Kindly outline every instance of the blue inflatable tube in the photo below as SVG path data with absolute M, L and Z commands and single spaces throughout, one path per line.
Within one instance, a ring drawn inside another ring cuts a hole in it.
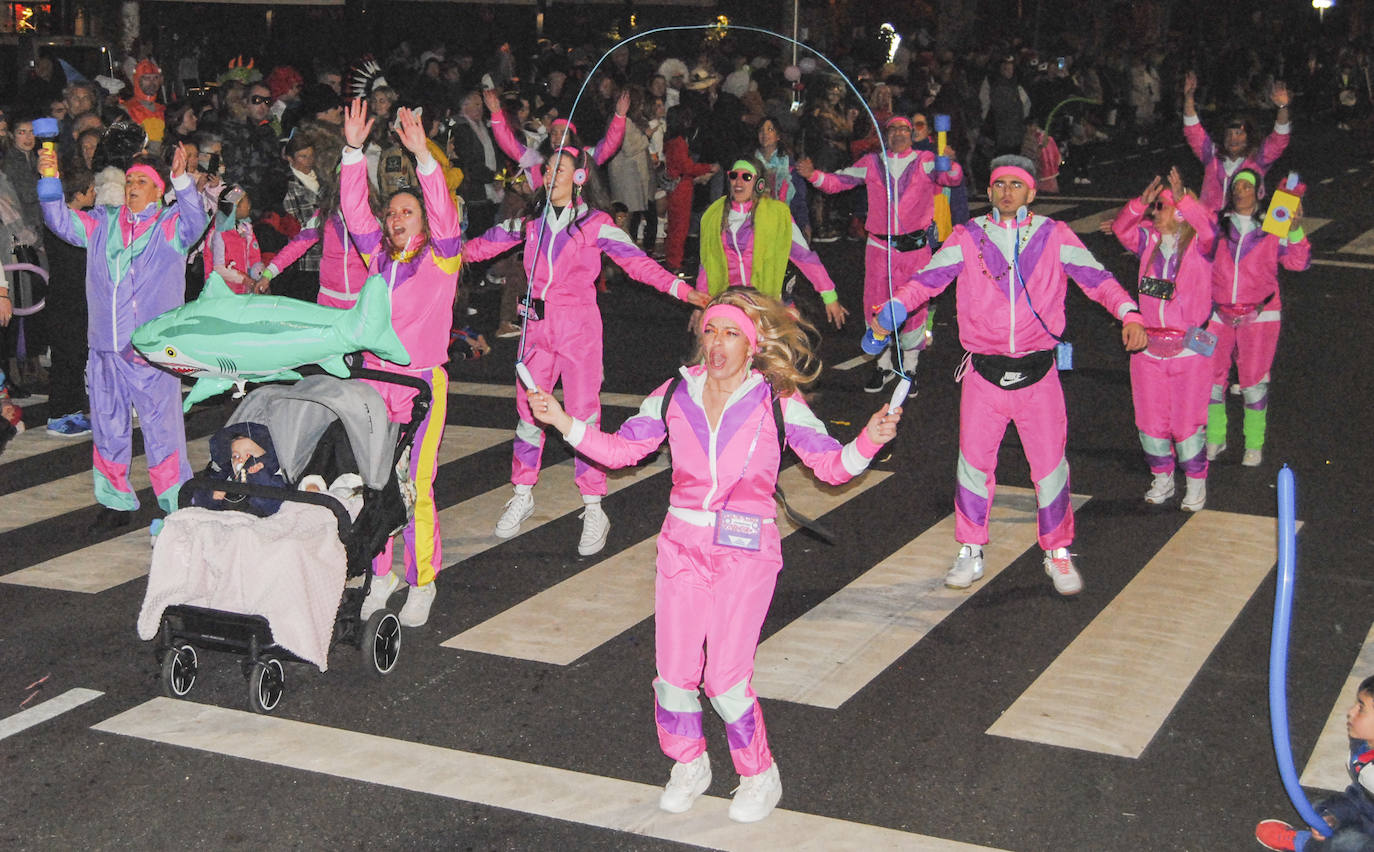
M 1290 635 L 1296 565 L 1295 481 L 1291 469 L 1285 465 L 1278 474 L 1278 572 L 1269 666 L 1269 698 L 1272 738 L 1279 771 L 1284 787 L 1295 809 L 1307 824 L 1327 838 L 1332 834 L 1332 828 L 1317 814 L 1300 785 L 1292 756 L 1286 695 L 1288 651 Z

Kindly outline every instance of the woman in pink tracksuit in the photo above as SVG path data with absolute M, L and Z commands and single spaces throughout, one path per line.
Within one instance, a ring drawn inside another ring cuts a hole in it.
M 1182 467 L 1188 484 L 1180 508 L 1195 513 L 1205 506 L 1207 467 L 1205 429 L 1212 377 L 1209 357 L 1184 344 L 1190 331 L 1206 327 L 1211 308 L 1211 269 L 1216 240 L 1213 218 L 1192 194 L 1185 191 L 1179 171 L 1173 168 L 1168 190 L 1158 177 L 1120 211 L 1111 228 L 1123 246 L 1140 258 L 1138 303 L 1150 341 L 1146 349 L 1131 356 L 1131 385 L 1139 437 L 1154 478 L 1144 500 L 1152 504 L 1163 504 L 1175 494 L 1174 465 Z
M 782 795 L 779 773 L 768 746 L 763 716 L 751 683 L 757 642 L 782 563 L 774 497 L 781 453 L 778 433 L 820 480 L 837 485 L 863 472 L 882 444 L 892 439 L 901 410 L 878 409 L 852 443 L 842 446 L 828 434 L 797 391 L 820 372 L 805 336 L 815 331 L 793 320 L 782 305 L 751 290 L 731 289 L 714 298 L 703 314 L 696 364 L 654 391 L 616 434 L 608 434 L 563 412 L 550 393 L 530 393 L 535 416 L 561 431 L 578 452 L 614 468 L 632 465 L 668 440 L 674 464 L 669 510 L 659 534 L 655 596 L 656 661 L 655 714 L 660 747 L 676 761 L 659 806 L 673 813 L 686 812 L 712 782 L 697 688 L 701 685 L 725 723 L 732 761 L 742 779 L 729 811 L 730 819 L 748 823 L 766 818 Z
M 1215 459 L 1226 447 L 1228 425 L 1225 390 L 1233 358 L 1236 364 L 1245 409 L 1243 427 L 1245 446 L 1242 466 L 1260 466 L 1266 433 L 1270 370 L 1277 347 L 1282 309 L 1277 271 L 1280 266 L 1292 271 L 1306 270 L 1310 264 L 1311 248 L 1300 225 L 1302 206 L 1292 215 L 1293 225 L 1285 239 L 1261 230 L 1263 215 L 1259 202 L 1263 177 L 1251 169 L 1242 169 L 1231 181 L 1230 203 L 1220 216 L 1218 242 L 1212 272 L 1212 298 L 1215 308 L 1209 328 L 1219 338 L 1212 356 L 1213 384 L 1208 412 L 1206 442 L 1208 460 Z
M 435 579 L 442 566 L 442 547 L 433 488 L 446 416 L 448 378 L 445 370 L 462 244 L 460 219 L 442 169 L 431 154 L 418 116 L 404 107 L 397 112 L 398 136 L 415 158 L 418 187 L 398 190 L 386 201 L 383 226 L 369 206 L 367 165 L 361 149 L 373 125 L 360 98 L 347 108 L 344 126 L 346 144 L 341 155 L 341 210 L 362 255 L 370 258 L 370 272 L 384 278 L 389 286 L 393 327 L 411 358 L 406 367 L 365 354 L 365 367 L 409 375 L 429 383 L 433 402 L 412 443 L 409 471 L 417 489 L 414 515 L 404 532 L 405 581 L 411 588 L 398 617 L 403 626 L 425 625 L 435 594 Z M 372 564 L 376 577 L 362 610 L 364 619 L 383 606 L 401 583 L 392 570 L 391 542 Z M 408 422 L 414 392 L 390 383 L 375 386 L 387 403 L 389 420 Z
M 491 117 L 490 122 L 493 136 L 501 150 L 524 171 L 531 187 L 545 184 L 543 172 L 544 158 L 537 150 L 522 143 L 511 129 L 498 94 L 489 88 L 483 92 L 484 101 Z M 625 133 L 625 125 L 630 104 L 630 95 L 626 91 L 618 98 L 616 110 L 608 124 L 605 136 L 589 151 L 591 158 L 597 166 L 605 165 L 621 147 Z M 579 144 L 576 127 L 568 117 L 553 120 L 549 128 L 548 142 L 554 146 L 574 147 Z
M 909 118 L 898 114 L 885 122 L 887 157 L 880 152 L 868 153 L 852 165 L 831 175 L 814 169 L 809 158 L 798 162 L 798 172 L 823 193 L 837 193 L 862 185 L 866 187 L 868 203 L 863 310 L 865 323 L 871 320 L 878 308 L 890 301 L 892 290 L 930 262 L 934 236 L 934 195 L 942 186 L 957 187 L 964 181 L 961 166 L 951 159 L 945 171 L 938 171 L 936 154 L 913 148 L 913 125 Z M 927 309 L 923 306 L 905 320 L 899 338 L 908 372 L 914 370 L 916 359 L 926 345 Z M 893 376 L 890 369 L 891 350 L 885 349 L 866 390 L 877 393 Z M 892 177 L 896 211 L 889 210 L 887 174 Z M 889 255 L 892 273 L 889 280 Z
M 623 268 L 630 276 L 672 296 L 701 306 L 709 299 L 652 261 L 604 211 L 605 197 L 589 151 L 563 147 L 551 155 L 544 170 L 550 177 L 548 185 L 535 198 L 535 208 L 543 212 L 525 219 L 508 219 L 467 244 L 466 258 L 475 264 L 523 244 L 525 267 L 530 286 L 521 359 L 541 388 L 551 388 L 561 379 L 569 414 L 591 424 L 599 423 L 603 335 L 595 288 L 603 252 Z M 514 537 L 535 508 L 532 489 L 538 478 L 544 440 L 543 428 L 531 416 L 524 386 L 516 383 L 517 422 L 512 465 L 513 497 L 508 501 L 495 528 L 496 537 Z M 604 546 L 610 524 L 599 502 L 606 492 L 606 473 L 579 456 L 575 462 L 575 480 L 584 501 L 583 528 L 578 549 L 583 556 L 598 553 Z
M 1184 138 L 1205 168 L 1199 201 L 1209 210 L 1218 211 L 1227 203 L 1231 181 L 1241 168 L 1250 169 L 1262 178 L 1284 152 L 1289 144 L 1291 129 L 1288 110 L 1289 94 L 1284 83 L 1275 83 L 1272 95 L 1273 102 L 1278 109 L 1275 126 L 1271 134 L 1261 142 L 1254 124 L 1241 116 L 1228 120 L 1219 150 L 1200 122 L 1195 107 L 1196 73 L 1189 71 L 1185 77 L 1183 114 Z

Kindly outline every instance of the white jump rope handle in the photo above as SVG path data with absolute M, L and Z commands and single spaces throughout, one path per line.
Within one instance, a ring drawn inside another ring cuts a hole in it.
M 518 376 L 521 381 L 529 391 L 538 391 L 537 385 L 527 366 L 521 361 L 516 361 L 515 368 Z
M 901 406 L 907 397 L 910 391 L 912 383 L 910 378 L 902 377 L 895 386 L 888 407 L 889 413 Z

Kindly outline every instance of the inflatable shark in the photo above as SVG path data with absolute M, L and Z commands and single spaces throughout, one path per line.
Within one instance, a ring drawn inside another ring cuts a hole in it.
M 146 360 L 179 376 L 197 378 L 183 409 L 237 386 L 241 395 L 245 384 L 299 379 L 298 366 L 315 363 L 331 374 L 342 377 L 350 375 L 343 356 L 364 349 L 400 366 L 410 364 L 410 356 L 392 328 L 388 286 L 379 275 L 368 278 L 353 309 L 342 310 L 285 297 L 235 294 L 216 273 L 211 275 L 198 299 L 159 316 L 135 329 L 131 343 Z

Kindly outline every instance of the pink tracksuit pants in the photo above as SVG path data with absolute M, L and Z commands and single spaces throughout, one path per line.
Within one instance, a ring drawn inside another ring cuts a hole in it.
M 546 319 L 528 322 L 523 359 L 541 390 L 550 391 L 561 381 L 564 394 L 563 405 L 568 414 L 591 425 L 598 425 L 601 411 L 599 396 L 603 380 L 602 322 L 597 304 L 548 306 Z M 517 382 L 516 403 L 518 417 L 512 463 L 512 483 L 532 485 L 537 483 L 545 437 L 544 429 L 531 414 L 523 384 Z M 578 455 L 575 460 L 575 482 L 583 495 L 604 496 L 607 492 L 606 471 Z
M 1162 359 L 1141 351 L 1131 356 L 1130 375 L 1136 423 L 1142 447 L 1152 473 L 1173 473 L 1176 461 L 1189 478 L 1206 479 L 1208 467 L 1205 449 L 1205 430 L 1213 380 L 1211 359 L 1186 350 L 1181 354 Z
M 731 757 L 738 774 L 751 777 L 767 770 L 772 763 L 762 712 L 751 683 L 758 640 L 782 564 L 779 534 L 775 523 L 764 523 L 761 550 L 751 551 L 714 544 L 715 528 L 698 526 L 669 514 L 659 535 L 655 594 L 656 676 L 654 681 L 656 726 L 662 752 L 679 762 L 690 762 L 706 750 L 698 690 L 700 685 L 725 723 Z
M 988 522 L 996 487 L 995 471 L 999 449 L 1008 423 L 1014 422 L 1028 461 L 1036 493 L 1038 537 L 1041 548 L 1048 550 L 1071 545 L 1074 535 L 1074 518 L 1070 499 L 1069 468 L 1065 455 L 1067 419 L 1062 387 L 1054 369 L 1036 384 L 1016 390 L 1001 389 L 970 368 L 963 377 L 960 413 L 960 455 L 957 467 L 956 508 L 956 538 L 960 543 L 980 545 L 988 543 Z
M 886 246 L 876 245 L 871 238 L 865 248 L 864 302 L 863 307 L 865 324 L 870 321 L 879 308 L 891 299 L 893 291 L 929 262 L 932 255 L 929 245 L 912 252 L 890 251 L 892 268 L 891 289 L 889 285 L 887 259 L 889 252 Z M 929 309 L 924 306 L 907 318 L 902 327 L 899 339 L 902 349 L 918 351 L 925 348 L 925 326 Z

